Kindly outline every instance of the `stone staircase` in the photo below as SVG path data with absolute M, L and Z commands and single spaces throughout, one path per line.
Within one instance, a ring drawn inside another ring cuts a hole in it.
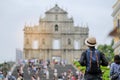
M 65 67 L 61 65 L 57 65 L 53 66 L 55 67 L 56 70 L 57 68 L 58 76 L 62 74 L 64 72 L 68 72 L 66 71 L 70 70 L 74 73 L 72 74 L 75 74 L 76 70 L 72 65 L 66 65 Z M 23 71 L 24 69 L 24 80 L 31 80 L 31 75 L 28 74 L 27 67 L 29 66 L 25 65 Z M 49 79 L 49 80 L 53 80 L 53 72 L 54 72 L 51 68 L 47 69 L 49 70 L 49 76 L 50 74 Z M 43 76 L 43 72 L 41 71 L 40 70 L 39 77 L 40 75 L 40 80 L 45 80 L 47 79 Z M 19 67 L 16 67 L 13 72 L 13 75 L 17 78 L 18 77 L 17 74 L 17 68 Z

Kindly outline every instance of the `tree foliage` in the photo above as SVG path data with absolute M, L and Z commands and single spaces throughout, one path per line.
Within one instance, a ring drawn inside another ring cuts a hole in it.
M 114 42 L 112 40 L 111 45 L 103 44 L 105 45 L 99 45 L 97 49 L 104 53 L 106 57 L 109 62 L 112 62 L 114 55 L 114 51 L 112 47 Z

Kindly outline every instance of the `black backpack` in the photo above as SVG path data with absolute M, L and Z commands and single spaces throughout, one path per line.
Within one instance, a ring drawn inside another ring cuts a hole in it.
M 100 66 L 100 52 L 97 50 L 91 51 L 93 50 L 88 49 L 86 52 L 86 64 L 87 62 L 86 67 L 86 72 L 92 74 L 100 74 L 101 73 Z

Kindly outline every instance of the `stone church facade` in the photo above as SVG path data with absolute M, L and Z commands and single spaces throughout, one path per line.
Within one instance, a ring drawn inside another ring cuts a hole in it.
M 36 58 L 46 60 L 48 59 L 51 60 L 54 58 L 59 58 L 61 60 L 65 60 L 69 63 L 70 63 L 76 58 L 80 58 L 81 53 L 85 50 L 85 46 L 84 41 L 88 36 L 88 34 L 89 30 L 87 26 L 86 27 L 80 26 L 74 26 L 74 23 L 73 18 L 69 18 L 68 15 L 68 14 L 65 10 L 61 9 L 58 5 L 55 5 L 54 7 L 45 12 L 45 17 L 39 19 L 39 25 L 29 26 L 25 26 L 24 29 L 24 50 L 23 48 L 24 57 L 25 59 L 29 59 Z

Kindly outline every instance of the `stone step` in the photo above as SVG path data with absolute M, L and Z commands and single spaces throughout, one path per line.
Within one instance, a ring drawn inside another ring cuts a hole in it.
M 55 65 L 56 70 L 57 68 L 58 75 L 60 75 L 64 72 L 68 72 L 68 70 L 70 70 L 74 73 L 72 74 L 75 74 L 76 70 L 72 65 L 66 65 L 65 67 L 61 65 Z M 31 80 L 31 75 L 29 75 L 27 70 L 28 66 L 26 65 L 25 65 L 23 70 L 24 72 L 24 80 Z M 49 80 L 53 80 L 53 73 L 54 71 L 50 69 L 52 68 L 47 69 L 49 70 L 49 76 L 50 74 Z M 43 71 L 40 71 L 39 75 L 41 79 L 39 80 L 46 80 L 46 79 L 43 75 Z M 18 77 L 17 74 L 17 68 L 18 68 L 20 67 L 16 67 L 13 72 L 13 75 L 17 78 Z

